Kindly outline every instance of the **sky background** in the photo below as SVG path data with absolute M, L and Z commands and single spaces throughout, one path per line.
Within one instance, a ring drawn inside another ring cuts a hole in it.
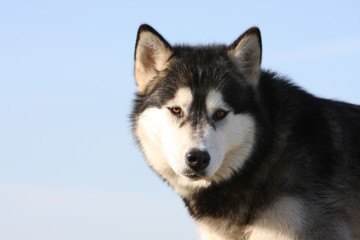
M 170 239 L 174 240 L 197 239 L 195 224 L 190 218 L 180 198 L 149 169 L 131 136 L 129 117 L 136 87 L 133 75 L 133 59 L 136 33 L 140 24 L 147 23 L 153 26 L 171 43 L 205 44 L 210 43 L 231 43 L 249 27 L 257 26 L 262 30 L 263 50 L 263 68 L 269 68 L 289 77 L 297 84 L 316 95 L 360 104 L 360 79 L 358 75 L 360 52 L 360 1 L 220 1 L 74 1 L 36 1 L 0 0 L 0 240 L 105 240 Z

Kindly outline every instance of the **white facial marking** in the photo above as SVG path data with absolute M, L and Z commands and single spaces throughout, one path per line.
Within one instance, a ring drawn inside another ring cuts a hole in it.
M 183 116 L 182 119 L 178 119 L 170 113 L 169 113 L 166 121 L 163 126 L 162 144 L 162 150 L 165 156 L 166 156 L 171 167 L 177 174 L 181 175 L 185 175 L 185 173 L 189 168 L 186 163 L 185 158 L 186 153 L 192 148 L 201 148 L 201 142 L 198 141 L 198 138 L 194 137 L 194 132 L 192 128 L 188 122 L 180 127 L 180 121 L 182 121 L 188 116 L 191 104 L 193 100 L 192 94 L 189 88 L 182 88 L 177 91 L 174 98 L 169 101 L 165 104 L 166 108 L 175 106 L 180 107 L 183 112 Z
M 254 143 L 255 129 L 255 120 L 248 114 L 234 114 L 230 106 L 229 106 L 223 101 L 222 94 L 216 91 L 210 91 L 207 97 L 206 102 L 208 116 L 211 118 L 216 110 L 221 109 L 229 112 L 227 116 L 218 123 L 215 123 L 215 129 L 209 127 L 207 136 L 205 142 L 211 157 L 210 165 L 208 170 L 210 174 L 214 174 L 211 180 L 218 181 L 223 180 L 228 178 L 243 165 L 246 159 L 251 152 Z
M 206 101 L 206 106 L 208 114 L 214 113 L 216 110 L 221 109 L 229 111 L 230 109 L 224 101 L 223 102 L 222 94 L 216 91 L 213 90 L 208 93 Z M 210 114 L 209 117 L 211 117 Z
M 199 188 L 209 186 L 213 181 L 217 182 L 228 178 L 241 167 L 250 153 L 254 144 L 255 126 L 254 119 L 248 114 L 234 114 L 231 108 L 223 101 L 221 93 L 215 91 L 211 91 L 206 98 L 206 109 L 208 117 L 211 119 L 216 110 L 221 109 L 229 112 L 225 118 L 219 121 L 210 120 L 207 124 L 199 126 L 195 128 L 188 122 L 181 124 L 190 113 L 190 108 L 193 101 L 193 96 L 189 88 L 181 88 L 176 93 L 174 97 L 170 100 L 161 108 L 150 108 L 143 112 L 138 118 L 136 128 L 136 132 L 146 158 L 152 168 L 172 185 L 177 192 L 181 195 L 191 194 Z M 210 163 L 201 173 L 202 178 L 191 179 L 185 175 L 192 169 L 186 163 L 185 155 L 188 151 L 194 148 L 209 152 L 210 158 Z M 180 118 L 172 113 L 168 108 L 175 107 L 181 108 L 183 116 Z
M 169 100 L 165 105 L 165 107 L 175 106 L 179 106 L 180 107 L 184 110 L 188 111 L 191 104 L 193 100 L 193 97 L 191 92 L 189 88 L 180 88 L 176 93 L 173 99 Z
M 166 179 L 178 194 L 185 196 L 195 191 L 199 188 L 206 187 L 211 183 L 207 180 L 203 179 L 193 181 L 183 175 L 183 171 L 186 169 L 185 160 L 185 153 L 192 146 L 196 145 L 192 136 L 190 127 L 186 125 L 179 127 L 179 120 L 169 111 L 168 107 L 176 106 L 181 108 L 185 116 L 188 112 L 193 99 L 191 92 L 189 88 L 182 88 L 178 90 L 173 99 L 169 101 L 160 109 L 155 107 L 145 110 L 137 119 L 136 128 L 135 132 L 140 142 L 141 147 L 146 158 L 149 164 L 162 178 Z

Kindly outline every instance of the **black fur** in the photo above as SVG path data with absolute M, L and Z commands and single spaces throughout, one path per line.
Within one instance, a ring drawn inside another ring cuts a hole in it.
M 205 216 L 233 218 L 233 213 L 242 208 L 243 215 L 236 216 L 234 220 L 240 224 L 249 223 L 255 217 L 257 212 L 262 210 L 276 198 L 286 195 L 293 195 L 300 196 L 304 201 L 327 202 L 323 206 L 327 212 L 339 213 L 337 204 L 328 204 L 327 194 L 337 190 L 336 195 L 344 196 L 347 188 L 354 188 L 349 190 L 357 190 L 360 186 L 360 110 L 359 106 L 336 101 L 317 98 L 270 72 L 263 72 L 258 86 L 259 100 L 258 104 L 262 106 L 263 116 L 259 121 L 258 145 L 252 157 L 247 161 L 246 166 L 231 179 L 225 182 L 213 186 L 198 193 L 190 198 L 184 200 L 192 216 L 199 220 Z M 345 172 L 350 174 L 342 178 L 344 189 L 337 189 L 337 178 Z
M 256 87 L 250 85 L 228 56 L 229 49 L 234 48 L 242 36 L 229 47 L 224 45 L 188 46 L 179 45 L 172 47 L 157 33 L 150 26 L 142 26 L 139 31 L 148 30 L 159 36 L 173 53 L 169 60 L 169 65 L 146 91 L 137 95 L 132 118 L 134 129 L 136 125 L 136 120 L 143 111 L 150 107 L 161 107 L 164 103 L 173 98 L 177 89 L 184 86 L 191 88 L 195 100 L 191 108 L 191 119 L 186 119 L 195 125 L 205 118 L 216 127 L 216 123 L 206 117 L 205 110 L 205 96 L 211 89 L 221 91 L 228 105 L 233 107 L 235 113 L 248 113 L 255 117 L 257 128 L 255 148 L 245 165 L 229 179 L 220 183 L 216 183 L 183 199 L 191 215 L 199 220 L 205 217 L 223 218 L 230 219 L 234 225 L 243 226 L 256 220 L 260 212 L 283 196 L 292 196 L 306 203 L 307 208 L 304 215 L 309 217 L 305 227 L 309 233 L 317 227 L 328 229 L 327 219 L 339 219 L 346 222 L 360 222 L 360 106 L 316 97 L 296 86 L 288 80 L 270 71 L 261 71 L 259 82 Z M 253 28 L 244 34 L 257 33 L 261 44 L 260 33 L 257 28 Z M 320 239 L 315 232 L 312 239 Z M 202 71 L 199 78 L 199 67 Z
M 225 101 L 229 102 L 229 105 L 234 106 L 235 113 L 246 112 L 253 112 L 255 108 L 255 95 L 253 90 L 243 78 L 234 65 L 227 56 L 227 47 L 222 45 L 217 46 L 213 45 L 207 46 L 192 47 L 184 46 L 176 46 L 172 48 L 173 54 L 170 60 L 171 64 L 164 72 L 166 76 L 159 79 L 154 79 L 154 82 L 161 82 L 157 86 L 147 90 L 144 94 L 138 94 L 132 118 L 133 119 L 141 112 L 150 107 L 159 107 L 169 100 L 174 97 L 176 90 L 185 86 L 190 87 L 196 100 L 192 106 L 193 114 L 196 118 L 192 119 L 195 124 L 200 114 L 204 116 L 205 98 L 209 90 L 219 90 L 225 93 Z M 198 78 L 198 72 L 199 67 L 202 71 L 200 82 Z

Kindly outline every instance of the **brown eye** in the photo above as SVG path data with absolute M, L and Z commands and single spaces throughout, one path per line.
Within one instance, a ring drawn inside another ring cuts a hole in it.
M 225 113 L 226 112 L 219 110 L 221 111 L 217 111 L 216 114 L 217 117 L 220 118 L 224 117 Z
M 178 117 L 182 117 L 182 109 L 179 107 L 172 107 L 168 109 L 172 112 L 170 113 L 172 113 Z
M 218 110 L 214 113 L 213 118 L 216 122 L 217 121 L 222 119 L 226 117 L 228 113 L 227 111 L 222 110 Z

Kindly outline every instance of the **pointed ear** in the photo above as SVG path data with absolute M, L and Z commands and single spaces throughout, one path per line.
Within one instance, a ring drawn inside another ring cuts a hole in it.
M 238 38 L 228 49 L 228 55 L 238 69 L 244 76 L 248 80 L 251 85 L 255 87 L 259 81 L 262 50 L 261 37 L 260 30 L 256 27 L 254 27 L 249 29 Z
M 164 38 L 151 27 L 145 24 L 140 26 L 138 31 L 136 43 L 135 54 L 135 77 L 138 87 L 138 92 L 143 92 L 148 84 L 158 75 L 160 71 L 164 70 L 166 68 L 168 59 L 172 53 L 171 47 Z

